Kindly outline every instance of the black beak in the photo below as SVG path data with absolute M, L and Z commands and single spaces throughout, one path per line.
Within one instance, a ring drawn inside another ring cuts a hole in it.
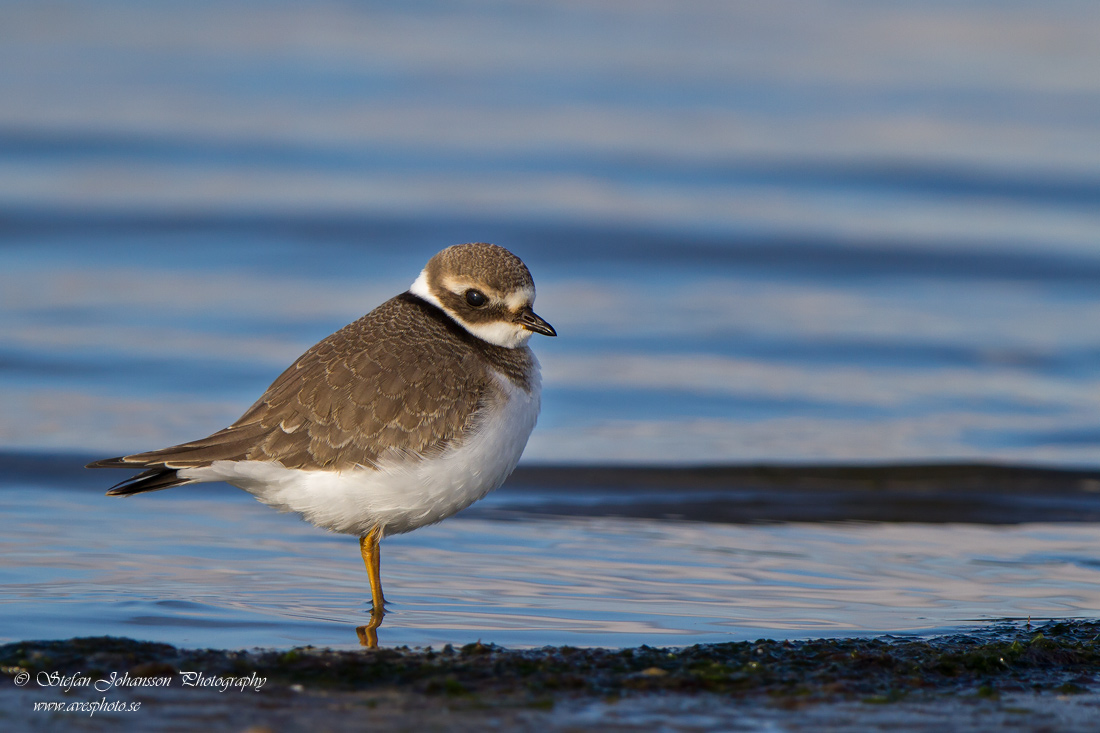
M 557 335 L 555 329 L 547 322 L 536 314 L 528 306 L 521 311 L 517 320 L 525 329 L 533 332 L 552 337 Z

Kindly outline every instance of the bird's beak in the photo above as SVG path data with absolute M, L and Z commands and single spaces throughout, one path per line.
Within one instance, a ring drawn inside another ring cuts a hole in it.
M 533 312 L 530 307 L 526 307 L 519 313 L 518 322 L 525 329 L 533 332 L 552 337 L 557 335 L 555 330 L 550 324 Z

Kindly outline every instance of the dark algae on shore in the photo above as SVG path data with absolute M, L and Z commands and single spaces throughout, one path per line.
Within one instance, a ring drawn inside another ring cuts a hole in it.
M 360 651 L 337 651 L 307 647 L 283 651 L 185 650 L 162 644 L 107 637 L 13 643 L 0 647 L 0 666 L 9 678 L 26 671 L 33 677 L 42 671 L 90 675 L 128 672 L 131 677 L 173 675 L 183 669 L 236 677 L 254 674 L 267 680 L 264 692 L 283 690 L 375 691 L 390 690 L 428 696 L 443 696 L 481 705 L 553 705 L 557 699 L 579 696 L 610 697 L 651 693 L 706 693 L 766 699 L 779 704 L 801 704 L 839 699 L 888 704 L 918 694 L 994 697 L 1005 691 L 1051 691 L 1067 694 L 1089 691 L 1100 671 L 1100 621 L 1059 621 L 1038 626 L 1004 623 L 980 631 L 922 639 L 890 637 L 720 643 L 678 648 L 641 647 L 624 649 L 553 647 L 529 650 L 510 650 L 484 643 L 437 649 L 384 648 Z

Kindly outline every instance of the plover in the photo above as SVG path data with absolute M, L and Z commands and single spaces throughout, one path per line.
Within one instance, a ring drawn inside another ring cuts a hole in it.
M 535 425 L 540 406 L 540 367 L 527 343 L 532 333 L 555 336 L 554 328 L 531 310 L 536 291 L 527 266 L 508 250 L 490 243 L 452 245 L 433 256 L 407 291 L 316 344 L 295 361 L 236 422 L 206 438 L 158 450 L 96 461 L 87 467 L 145 469 L 108 490 L 108 496 L 125 496 L 197 482 L 224 481 L 243 489 L 270 507 L 296 513 L 321 528 L 358 536 L 371 587 L 371 622 L 359 630 L 365 644 L 377 645 L 376 630 L 385 612 L 379 569 L 379 540 L 446 519 L 499 487 L 515 467 Z

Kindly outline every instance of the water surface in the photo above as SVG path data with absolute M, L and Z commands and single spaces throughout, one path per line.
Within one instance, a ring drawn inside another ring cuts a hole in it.
M 1100 467 L 1100 3 L 1079 0 L 1042 3 L 831 0 L 822 3 L 420 2 L 416 3 L 27 2 L 0 5 L 0 448 L 6 456 L 69 455 L 74 470 L 3 474 L 2 631 L 9 638 L 114 633 L 194 645 L 350 644 L 365 614 L 366 580 L 352 540 L 323 534 L 223 486 L 111 502 L 100 495 L 111 476 L 80 476 L 74 456 L 107 457 L 195 439 L 230 424 L 305 348 L 409 286 L 430 255 L 453 242 L 488 240 L 510 247 L 530 265 L 539 289 L 537 309 L 561 334 L 533 342 L 544 369 L 543 415 L 525 454 L 526 465 L 873 464 L 969 461 Z M 597 485 L 563 517 L 516 498 L 385 544 L 384 573 L 392 605 L 382 643 L 673 644 L 773 635 L 917 632 L 1004 617 L 1088 615 L 1097 609 L 1093 526 L 1044 523 L 1071 510 L 1040 491 L 1029 496 L 1044 522 L 979 527 L 958 521 L 1001 521 L 994 500 L 961 508 L 954 524 L 753 524 L 761 487 L 735 487 L 719 514 L 748 524 L 688 523 L 640 508 L 617 518 Z M 906 502 L 867 507 L 869 518 L 920 519 Z M 1095 517 L 1095 502 L 1077 495 L 1082 517 Z M 844 511 L 880 497 L 849 495 Z M 685 497 L 656 486 L 664 506 Z
M 1000 619 L 1092 618 L 1100 604 L 1100 525 L 1065 523 L 1000 525 L 851 522 L 728 524 L 648 518 L 542 516 L 522 511 L 524 489 L 514 486 L 489 497 L 479 510 L 383 543 L 383 580 L 390 607 L 379 637 L 384 645 L 466 644 L 479 639 L 511 647 L 682 645 L 762 638 L 928 633 Z M 103 471 L 86 477 L 75 464 L 64 481 L 19 481 L 0 485 L 7 529 L 0 543 L 5 562 L 0 593 L 0 626 L 5 640 L 111 634 L 192 647 L 354 646 L 369 613 L 369 588 L 355 538 L 330 534 L 262 506 L 245 493 L 223 485 L 188 487 L 125 499 L 107 498 L 94 488 Z
M 534 343 L 545 371 L 544 412 L 526 458 L 553 463 L 844 462 L 973 459 L 1097 466 L 1100 457 L 1100 122 L 1100 11 L 1094 2 L 1014 3 L 863 2 L 646 5 L 600 2 L 539 7 L 508 1 L 404 4 L 160 3 L 155 7 L 112 0 L 95 4 L 8 2 L 0 10 L 0 359 L 0 444 L 17 449 L 132 452 L 203 436 L 231 422 L 292 359 L 318 340 L 407 287 L 433 252 L 452 243 L 487 239 L 512 248 L 530 264 L 539 288 L 538 309 L 562 335 Z

